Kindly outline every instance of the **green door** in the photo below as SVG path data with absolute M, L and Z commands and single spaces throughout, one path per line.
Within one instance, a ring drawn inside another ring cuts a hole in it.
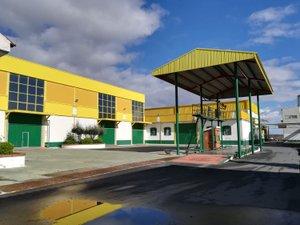
M 21 147 L 29 147 L 29 132 L 22 132 L 22 134 Z
M 135 144 L 143 144 L 144 134 L 143 136 L 144 131 L 144 127 L 143 124 L 134 124 L 132 128 L 132 143 Z
M 179 125 L 179 143 L 182 144 L 188 144 L 190 142 L 191 144 L 195 144 L 197 143 L 196 128 L 196 123 L 182 123 L 180 124 Z
M 102 138 L 104 143 L 107 144 L 115 144 L 115 122 L 113 121 L 101 121 L 101 124 L 100 124 L 104 131 Z
M 42 116 L 40 115 L 27 114 L 17 113 L 12 113 L 9 115 L 8 140 L 8 141 L 12 143 L 14 146 L 19 147 L 40 147 L 41 145 L 41 138 L 42 120 Z

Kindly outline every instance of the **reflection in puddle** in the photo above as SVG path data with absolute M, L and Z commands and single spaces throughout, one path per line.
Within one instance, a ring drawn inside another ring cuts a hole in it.
M 54 224 L 61 225 L 76 225 L 83 224 L 103 216 L 116 210 L 121 208 L 121 205 L 117 204 L 102 203 L 93 200 L 83 199 L 69 199 L 57 202 L 48 207 L 41 211 L 40 217 L 45 220 L 49 220 L 54 222 Z
M 56 220 L 73 214 L 82 211 L 100 204 L 99 202 L 91 200 L 85 199 L 69 199 L 57 202 L 56 202 L 43 210 L 42 210 L 41 214 L 41 218 L 49 220 Z
M 85 224 L 86 225 L 140 225 L 170 225 L 175 224 L 175 223 L 168 214 L 167 214 L 162 211 L 156 209 L 144 208 L 140 208 L 135 207 L 131 208 L 123 208 L 118 210 L 103 217 L 99 218 L 96 219 Z

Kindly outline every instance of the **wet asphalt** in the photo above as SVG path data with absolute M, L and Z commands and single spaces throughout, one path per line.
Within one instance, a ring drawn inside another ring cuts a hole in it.
M 5 198 L 0 198 L 0 224 L 51 224 L 52 222 L 40 218 L 40 213 L 42 209 L 58 201 L 69 199 L 87 199 L 96 200 L 101 202 L 118 203 L 124 205 L 122 210 L 88 224 L 163 224 L 217 224 L 247 225 L 266 224 L 299 224 L 300 218 L 300 188 L 299 157 L 297 148 L 275 147 L 265 147 L 263 152 L 238 160 L 231 161 L 220 166 L 204 167 L 193 167 L 174 165 L 170 165 L 122 174 L 56 189 L 25 194 L 20 196 Z

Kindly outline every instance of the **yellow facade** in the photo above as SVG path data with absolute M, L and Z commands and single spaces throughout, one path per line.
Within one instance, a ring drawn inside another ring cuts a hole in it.
M 151 108 L 145 110 L 145 116 L 146 122 L 154 123 L 159 121 L 165 123 L 169 122 L 170 123 L 175 123 L 176 118 L 175 117 L 175 107 L 163 107 L 159 108 Z M 195 104 L 191 105 L 187 105 L 179 106 L 179 122 L 194 122 L 195 120 L 193 114 L 199 113 L 200 108 L 199 104 Z M 222 113 L 222 119 L 229 120 L 235 118 L 235 102 L 225 102 L 220 104 L 220 106 Z M 241 119 L 249 121 L 250 117 L 248 111 L 250 109 L 248 100 L 244 100 L 240 101 L 240 115 Z M 211 103 L 205 104 L 204 102 L 203 109 L 205 115 L 209 110 L 213 112 L 217 108 L 216 103 Z M 253 113 L 257 114 L 257 108 L 256 104 L 252 103 L 252 109 Z
M 98 81 L 67 72 L 21 59 L 7 55 L 0 58 L 0 110 L 8 111 L 8 97 L 9 77 L 10 73 L 19 74 L 44 80 L 44 109 L 43 113 L 31 112 L 32 113 L 48 115 L 71 116 L 86 118 L 91 118 L 98 119 L 98 93 L 108 94 L 116 97 L 116 116 L 115 120 L 122 121 L 132 121 L 132 109 L 131 104 L 132 100 L 138 101 L 143 103 L 145 102 L 145 98 L 144 94 L 118 87 Z M 20 110 L 9 110 L 16 112 L 23 112 Z
M 7 72 L 0 71 L 0 110 L 6 110 L 8 106 L 8 81 L 9 73 Z
M 116 98 L 116 119 L 120 121 L 131 121 L 132 115 L 132 102 L 130 100 L 122 98 Z

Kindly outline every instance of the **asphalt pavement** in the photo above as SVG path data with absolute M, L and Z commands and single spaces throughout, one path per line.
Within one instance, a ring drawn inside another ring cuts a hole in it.
M 124 224 L 128 225 L 145 224 L 198 224 L 234 224 L 250 225 L 263 224 L 299 224 L 300 218 L 300 190 L 299 157 L 297 148 L 273 147 L 266 147 L 263 152 L 239 160 L 235 160 L 219 166 L 201 167 L 195 167 L 171 165 L 116 175 L 66 187 L 25 194 L 20 196 L 11 197 L 0 200 L 0 224 L 50 224 L 54 221 L 42 219 L 40 214 L 43 209 L 61 201 L 72 199 L 87 199 L 102 202 L 122 205 L 122 209 L 90 222 L 87 224 Z

